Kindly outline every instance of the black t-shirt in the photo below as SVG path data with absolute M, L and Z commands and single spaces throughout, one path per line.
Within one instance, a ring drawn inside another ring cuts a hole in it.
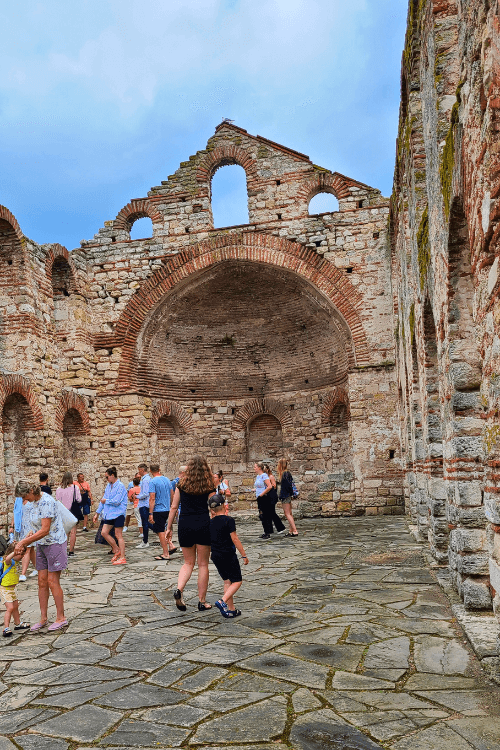
M 220 514 L 212 518 L 210 522 L 211 548 L 212 554 L 216 556 L 229 555 L 234 555 L 235 547 L 231 539 L 231 533 L 236 531 L 236 526 L 235 521 L 232 517 Z
M 50 486 L 48 485 L 40 485 L 40 487 L 41 491 L 46 493 L 50 495 L 52 495 L 52 490 Z
M 180 497 L 180 504 L 181 508 L 180 513 L 180 517 L 184 520 L 186 516 L 199 516 L 209 518 L 208 499 L 210 492 L 207 492 L 200 495 L 189 494 L 179 487 Z

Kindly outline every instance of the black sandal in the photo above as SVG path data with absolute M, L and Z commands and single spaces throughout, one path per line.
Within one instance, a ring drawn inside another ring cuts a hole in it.
M 174 596 L 176 607 L 181 611 L 186 611 L 186 606 L 184 602 L 182 592 L 178 589 L 177 588 L 174 592 Z
M 169 562 L 171 558 L 167 557 L 162 556 L 164 555 L 158 555 L 160 556 L 155 556 L 153 559 L 157 561 L 165 561 Z
M 290 532 L 289 532 L 285 534 L 285 537 L 289 538 L 293 537 L 294 538 L 299 536 L 299 534 L 298 533 L 294 534 Z
M 198 611 L 203 611 L 212 609 L 212 605 L 208 604 L 205 602 L 203 602 L 199 601 L 197 607 L 198 605 Z

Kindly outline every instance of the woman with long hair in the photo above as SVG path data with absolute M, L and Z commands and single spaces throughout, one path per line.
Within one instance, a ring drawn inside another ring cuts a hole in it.
M 81 509 L 82 499 L 80 489 L 73 481 L 72 473 L 66 471 L 62 477 L 61 484 L 56 490 L 56 500 L 60 501 L 66 508 L 72 512 L 79 521 L 84 519 Z M 76 540 L 76 524 L 72 529 L 69 535 L 69 550 L 68 555 L 73 557 Z
M 293 478 L 291 473 L 288 469 L 288 464 L 286 459 L 283 458 L 278 461 L 277 470 L 278 477 L 281 484 L 279 498 L 281 502 L 285 516 L 289 524 L 289 530 L 285 536 L 288 537 L 297 537 L 298 533 L 292 513 L 293 483 Z
M 276 506 L 278 501 L 277 484 L 276 479 L 273 474 L 270 465 L 266 463 L 264 469 L 268 476 L 269 480 L 271 483 L 271 489 L 267 496 L 269 504 L 269 519 L 276 529 L 276 533 L 280 534 L 284 533 L 285 527 L 282 521 L 276 512 Z
M 168 518 L 166 533 L 166 539 L 170 544 L 172 537 L 172 525 L 180 503 L 183 508 L 178 520 L 178 539 L 184 558 L 184 562 L 179 572 L 177 588 L 173 594 L 177 608 L 182 611 L 186 611 L 186 605 L 183 598 L 183 591 L 192 574 L 196 561 L 198 566 L 198 610 L 203 611 L 212 608 L 206 602 L 209 574 L 208 566 L 211 546 L 210 533 L 210 518 L 208 506 L 208 499 L 215 489 L 214 478 L 206 459 L 200 456 L 195 456 L 188 461 L 186 468 L 180 478 L 175 491 Z

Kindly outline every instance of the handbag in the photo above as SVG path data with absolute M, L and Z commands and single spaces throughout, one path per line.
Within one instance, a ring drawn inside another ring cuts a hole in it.
M 70 511 L 72 515 L 76 518 L 77 522 L 79 521 L 83 521 L 82 507 L 82 503 L 79 503 L 76 499 L 76 487 L 77 486 L 73 485 L 74 490 L 73 495 L 73 499 Z
M 292 490 L 293 498 L 298 498 L 299 496 L 299 492 L 295 484 L 295 483 L 292 482 Z
M 74 526 L 78 523 L 78 519 L 59 501 L 55 499 L 55 505 L 61 517 L 62 524 L 66 535 L 69 535 Z

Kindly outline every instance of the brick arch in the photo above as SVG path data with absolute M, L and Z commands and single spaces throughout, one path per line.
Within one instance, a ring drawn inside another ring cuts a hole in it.
M 14 215 L 4 206 L 0 204 L 0 219 L 8 223 L 12 228 L 18 240 L 21 241 L 23 238 L 23 234 L 17 221 Z
M 70 291 L 74 293 L 78 290 L 77 275 L 71 259 L 70 254 L 66 247 L 63 246 L 58 243 L 47 245 L 48 249 L 45 261 L 45 270 L 48 281 L 52 284 L 52 271 L 54 263 L 57 259 L 62 258 L 68 263 L 71 273 Z
M 153 224 L 161 223 L 163 220 L 161 213 L 152 205 L 148 198 L 143 199 L 134 199 L 121 209 L 114 221 L 114 228 L 129 233 L 134 222 L 141 218 L 150 218 Z
M 247 401 L 237 412 L 233 421 L 233 426 L 236 431 L 244 431 L 249 423 L 256 417 L 263 414 L 271 414 L 279 421 L 283 430 L 291 428 L 292 424 L 292 420 L 288 409 L 275 399 L 271 398 L 258 398 Z
M 345 273 L 310 249 L 280 237 L 256 233 L 242 232 L 207 239 L 195 244 L 164 260 L 164 265 L 149 277 L 131 299 L 116 324 L 114 334 L 97 334 L 94 338 L 95 348 L 111 348 L 119 345 L 122 350 L 118 382 L 119 390 L 125 391 L 134 386 L 136 377 L 135 356 L 137 338 L 153 307 L 157 304 L 179 283 L 196 273 L 228 260 L 253 262 L 290 270 L 321 292 L 341 315 L 350 334 L 353 346 L 354 364 L 359 365 L 369 364 L 370 358 L 369 348 L 360 313 L 363 305 L 363 297 L 350 282 Z
M 235 145 L 226 145 L 219 146 L 207 154 L 198 166 L 196 174 L 197 182 L 202 183 L 210 182 L 215 172 L 221 167 L 234 164 L 241 166 L 245 170 L 247 177 L 247 184 L 250 189 L 257 178 L 257 165 L 255 160 L 249 152 Z
M 345 405 L 347 412 L 347 419 L 350 419 L 350 407 L 348 394 L 346 388 L 338 385 L 326 396 L 321 413 L 321 420 L 323 425 L 329 425 L 330 423 L 331 415 L 334 408 L 340 405 Z
M 20 375 L 11 374 L 0 376 L 0 414 L 2 413 L 5 402 L 9 396 L 16 394 L 20 395 L 27 401 L 31 414 L 32 420 L 32 424 L 26 426 L 37 431 L 43 428 L 43 416 L 35 395 L 28 380 Z
M 56 426 L 57 429 L 62 432 L 64 424 L 64 418 L 68 411 L 72 410 L 76 410 L 79 414 L 82 420 L 83 428 L 85 434 L 90 434 L 90 423 L 85 402 L 78 394 L 73 391 L 63 391 L 63 392 L 58 401 L 55 418 Z
M 154 406 L 150 423 L 150 429 L 151 433 L 155 433 L 158 428 L 158 422 L 163 417 L 171 417 L 175 419 L 183 432 L 187 433 L 195 431 L 195 426 L 189 413 L 180 405 L 177 402 L 169 400 L 161 400 Z
M 320 172 L 313 177 L 304 181 L 297 191 L 297 201 L 309 204 L 310 200 L 317 194 L 324 192 L 333 194 L 338 200 L 349 197 L 351 194 L 350 188 L 353 187 L 367 188 L 367 186 L 338 173 L 332 173 Z

